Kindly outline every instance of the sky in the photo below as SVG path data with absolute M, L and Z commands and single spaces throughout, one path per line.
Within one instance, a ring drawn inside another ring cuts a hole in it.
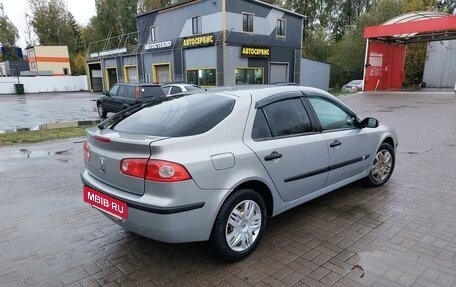
M 28 0 L 0 0 L 4 7 L 4 12 L 7 17 L 12 21 L 18 30 L 20 38 L 17 43 L 21 48 L 25 49 L 26 43 L 25 44 L 26 32 L 25 34 L 26 29 L 25 12 L 27 8 L 29 14 L 30 12 Z M 82 25 L 87 25 L 90 18 L 96 14 L 95 7 L 95 0 L 64 0 L 66 3 L 68 9 L 74 16 L 77 22 Z

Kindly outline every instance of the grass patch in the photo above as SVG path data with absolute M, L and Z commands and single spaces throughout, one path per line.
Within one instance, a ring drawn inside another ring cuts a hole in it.
M 9 132 L 4 134 L 0 134 L 0 146 L 33 143 L 42 142 L 50 140 L 61 139 L 67 138 L 84 136 L 86 134 L 85 129 L 91 126 L 81 126 L 77 127 L 72 127 L 53 129 L 45 130 L 31 131 Z

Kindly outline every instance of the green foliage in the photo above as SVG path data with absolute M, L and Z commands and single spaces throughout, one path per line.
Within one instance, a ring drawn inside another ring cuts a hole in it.
M 85 65 L 85 53 L 82 51 L 79 52 L 71 57 L 70 60 L 72 75 L 76 76 L 80 75 L 84 75 L 86 74 Z
M 80 34 L 81 27 L 76 22 L 73 15 L 68 10 L 63 0 L 29 0 L 32 12 L 32 25 L 41 45 L 67 45 L 71 56 L 85 49 Z
M 333 52 L 333 48 L 334 42 L 331 38 L 327 37 L 326 32 L 323 27 L 319 26 L 313 30 L 310 30 L 306 33 L 303 45 L 303 55 L 304 57 L 319 61 L 327 61 Z
M 158 9 L 172 4 L 177 1 L 167 0 L 139 0 L 138 3 L 138 13 L 143 13 L 148 12 L 152 10 Z
M 0 146 L 13 145 L 17 144 L 34 143 L 41 142 L 51 140 L 76 137 L 84 136 L 86 132 L 85 130 L 90 126 L 82 126 L 76 127 L 63 128 L 47 130 L 31 131 L 15 132 L 0 134 Z
M 436 5 L 438 10 L 444 12 L 451 14 L 452 14 L 455 12 L 456 6 L 456 0 L 438 0 Z
M 406 48 L 405 82 L 405 86 L 414 86 L 419 84 L 422 82 L 425 62 L 427 58 L 427 49 L 428 43 L 416 43 L 414 44 L 409 44 Z
M 14 24 L 11 22 L 7 16 L 0 16 L 0 44 L 11 47 L 15 46 L 15 44 L 19 36 L 18 35 L 18 31 Z
M 0 16 L 0 45 L 4 48 L 5 52 L 2 56 L 2 60 L 17 60 L 18 56 L 15 50 L 15 44 L 18 39 L 18 31 L 14 24 L 11 22 L 7 16 Z
M 96 16 L 92 19 L 91 23 L 93 26 L 96 37 L 99 40 L 103 40 L 110 36 L 117 36 L 137 31 L 136 30 L 136 17 L 138 5 L 138 0 L 124 0 L 120 1 L 116 0 L 95 0 Z

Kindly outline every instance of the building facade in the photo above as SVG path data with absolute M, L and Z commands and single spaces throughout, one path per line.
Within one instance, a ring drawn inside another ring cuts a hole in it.
M 12 61 L 6 60 L 8 61 L 1 62 L 0 65 L 0 76 L 6 77 L 7 76 L 20 76 L 22 72 L 29 71 L 29 66 L 28 62 L 24 61 Z
M 71 75 L 70 60 L 67 46 L 31 46 L 26 48 L 26 53 L 28 58 L 30 70 L 31 73 L 39 74 L 48 72 L 50 74 L 54 76 L 58 76 Z
M 186 82 L 208 87 L 213 86 L 275 83 L 280 82 L 294 82 L 299 83 L 301 70 L 301 47 L 304 16 L 257 0 L 191 0 L 136 16 L 139 42 L 137 48 L 125 47 L 120 50 L 107 50 L 90 53 L 87 60 L 89 75 L 92 82 L 103 81 L 103 86 L 106 90 L 116 82 L 129 82 L 136 81 L 164 83 L 173 82 Z

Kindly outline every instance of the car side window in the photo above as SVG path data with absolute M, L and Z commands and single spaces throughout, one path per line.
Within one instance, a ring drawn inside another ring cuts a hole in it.
M 355 128 L 355 120 L 354 116 L 350 114 L 342 108 L 335 103 L 331 102 L 325 98 L 319 97 L 309 97 L 309 100 L 312 106 L 316 113 L 322 127 L 323 131 L 331 130 L 346 129 Z
M 313 132 L 313 126 L 301 100 L 298 98 L 293 98 L 272 103 L 262 108 L 263 109 L 273 137 L 275 137 Z
M 253 126 L 252 131 L 252 139 L 257 140 L 263 140 L 272 138 L 271 130 L 270 129 L 263 111 L 262 109 L 258 109 L 255 117 Z
M 119 86 L 117 85 L 113 85 L 115 86 L 112 86 L 109 92 L 109 96 L 114 97 L 112 96 L 116 96 Z
M 120 85 L 118 89 L 117 96 L 120 97 L 124 97 L 127 95 L 124 95 L 126 88 L 126 86 L 124 85 Z
M 166 95 L 170 95 L 171 93 L 170 94 L 171 86 L 166 86 L 168 87 L 163 87 L 163 89 Z
M 170 94 L 174 94 L 182 92 L 182 89 L 179 87 L 173 86 L 171 89 L 171 90 Z
M 135 86 L 127 86 L 126 89 L 124 96 L 126 98 L 135 98 L 136 88 Z

